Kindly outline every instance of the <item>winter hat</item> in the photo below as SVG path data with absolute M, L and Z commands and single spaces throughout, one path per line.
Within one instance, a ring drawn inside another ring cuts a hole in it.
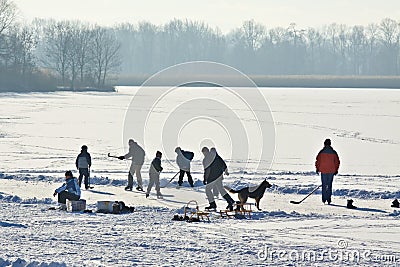
M 161 157 L 162 156 L 162 152 L 158 151 L 156 153 L 156 157 Z
M 73 175 L 71 171 L 66 171 L 65 174 L 66 177 L 73 177 Z
M 326 146 L 330 146 L 331 144 L 331 140 L 330 139 L 326 139 L 324 142 L 325 147 Z
M 86 145 L 83 145 L 81 148 L 81 149 L 86 151 L 88 148 Z

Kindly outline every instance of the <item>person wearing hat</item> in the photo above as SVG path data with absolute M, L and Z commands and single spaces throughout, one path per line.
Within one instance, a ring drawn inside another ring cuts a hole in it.
M 136 190 L 141 191 L 143 191 L 142 179 L 141 174 L 141 169 L 144 163 L 145 153 L 144 149 L 132 139 L 129 139 L 128 143 L 129 145 L 129 150 L 127 154 L 123 156 L 119 156 L 118 159 L 122 160 L 132 158 L 132 161 L 128 175 L 128 184 L 125 188 L 125 190 L 127 190 L 132 191 L 133 185 L 133 175 L 136 174 L 137 181 L 137 185 Z
M 157 198 L 162 198 L 162 195 L 160 191 L 160 179 L 159 181 L 161 170 L 162 172 L 163 168 L 161 165 L 161 160 L 162 154 L 160 151 L 156 151 L 156 156 L 153 160 L 150 166 L 149 171 L 149 183 L 147 188 L 146 197 L 147 198 L 149 197 L 151 189 L 155 183 L 156 194 L 157 192 Z
M 53 196 L 59 195 L 58 196 L 58 203 L 63 204 L 64 208 L 65 208 L 66 200 L 76 201 L 80 199 L 81 193 L 80 187 L 79 187 L 77 179 L 74 177 L 71 171 L 66 171 L 65 176 L 65 183 L 54 191 Z
M 79 171 L 79 185 L 81 188 L 82 180 L 82 179 L 84 175 L 84 179 L 85 189 L 89 189 L 89 177 L 90 173 L 89 170 L 91 166 L 91 157 L 87 150 L 88 150 L 88 148 L 85 144 L 81 147 L 81 151 L 79 155 L 77 156 L 76 161 L 76 167 Z
M 324 148 L 318 153 L 315 164 L 317 174 L 321 173 L 322 189 L 322 202 L 330 204 L 332 200 L 331 198 L 332 194 L 332 186 L 334 175 L 337 175 L 340 164 L 339 156 L 335 150 L 331 146 L 331 140 L 327 138 L 324 142 Z

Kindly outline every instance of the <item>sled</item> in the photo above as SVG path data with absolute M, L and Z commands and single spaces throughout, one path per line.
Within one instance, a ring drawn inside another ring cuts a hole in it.
M 198 221 L 202 220 L 205 221 L 204 217 L 205 219 L 206 217 L 208 221 L 210 221 L 209 216 L 209 212 L 204 211 L 200 211 L 199 208 L 198 204 L 196 200 L 192 200 L 188 202 L 184 208 L 184 216 L 182 217 L 186 218 L 187 215 L 189 219 L 189 221 Z M 195 208 L 191 207 L 191 205 L 195 205 Z
M 234 209 L 233 211 L 227 210 L 220 210 L 220 217 L 223 218 L 232 218 L 243 219 L 247 218 L 251 219 L 252 214 L 253 210 L 252 209 L 252 205 L 256 205 L 252 203 L 245 203 L 243 204 L 239 203 L 235 203 L 234 205 Z

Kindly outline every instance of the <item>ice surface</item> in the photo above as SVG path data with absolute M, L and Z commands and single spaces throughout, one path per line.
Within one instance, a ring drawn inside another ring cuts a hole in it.
M 400 91 L 379 89 L 262 89 L 273 113 L 276 130 L 276 145 L 275 158 L 271 169 L 244 169 L 244 159 L 228 160 L 230 175 L 225 177 L 224 184 L 235 188 L 259 184 L 265 177 L 272 185 L 261 201 L 262 211 L 254 213 L 253 219 L 235 220 L 221 219 L 214 213 L 209 222 L 191 223 L 171 221 L 173 215 L 180 212 L 189 200 L 196 200 L 202 210 L 206 205 L 198 138 L 204 134 L 193 131 L 189 137 L 181 137 L 186 149 L 195 151 L 192 171 L 196 187 L 192 190 L 185 181 L 183 188 L 177 189 L 177 177 L 163 190 L 164 200 L 156 200 L 154 189 L 147 200 L 142 192 L 125 192 L 128 163 L 107 157 L 107 153 L 120 155 L 127 151 L 122 138 L 123 121 L 126 109 L 137 88 L 119 88 L 118 93 L 64 93 L 0 94 L 0 235 L 0 266 L 221 266 L 235 265 L 256 266 L 312 266 L 354 266 L 355 261 L 324 258 L 312 261 L 287 259 L 288 257 L 262 259 L 263 249 L 300 252 L 309 251 L 321 253 L 325 250 L 369 252 L 370 257 L 359 261 L 359 266 L 394 266 L 400 262 L 399 210 L 390 207 L 391 201 L 400 197 L 398 160 L 400 156 Z M 82 197 L 87 200 L 88 208 L 94 210 L 97 200 L 121 200 L 137 209 L 136 213 L 124 215 L 110 215 L 82 213 L 73 214 L 47 209 L 56 205 L 51 193 L 64 181 L 63 174 L 67 169 L 75 169 L 74 162 L 82 144 L 88 145 L 93 161 L 91 184 L 95 187 L 89 191 L 82 190 Z M 290 200 L 300 200 L 321 182 L 314 170 L 315 157 L 327 137 L 331 138 L 341 160 L 339 175 L 335 177 L 333 205 L 322 205 L 319 190 L 300 205 L 289 204 Z M 160 184 L 165 185 L 176 172 L 176 166 L 164 158 Z M 154 153 L 149 151 L 142 171 L 145 187 L 148 181 L 148 167 Z M 219 93 L 216 88 L 195 88 L 211 98 Z M 157 112 L 164 113 L 180 99 L 164 104 L 165 110 L 159 108 Z M 353 198 L 356 210 L 346 209 L 346 200 Z M 218 151 L 224 157 L 231 152 L 217 144 Z M 220 196 L 217 201 L 218 208 L 225 208 L 226 203 Z M 346 249 L 337 247 L 339 242 L 348 244 Z M 265 107 L 252 107 L 261 110 Z M 237 195 L 231 195 L 237 201 Z

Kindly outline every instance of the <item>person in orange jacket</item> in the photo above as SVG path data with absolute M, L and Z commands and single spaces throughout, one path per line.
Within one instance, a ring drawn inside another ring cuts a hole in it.
M 332 184 L 334 176 L 338 173 L 339 165 L 340 167 L 340 162 L 339 157 L 337 153 L 331 146 L 331 140 L 327 138 L 324 142 L 324 148 L 318 153 L 315 164 L 317 174 L 321 173 L 322 189 L 322 201 L 324 204 L 326 201 L 329 205 L 331 202 L 332 188 Z

